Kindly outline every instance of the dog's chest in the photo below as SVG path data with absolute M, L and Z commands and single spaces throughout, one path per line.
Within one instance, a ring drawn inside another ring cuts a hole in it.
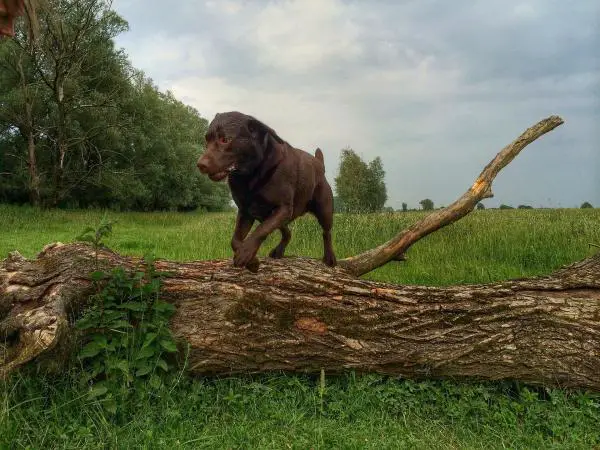
M 266 219 L 272 215 L 275 209 L 273 205 L 265 202 L 253 201 L 249 205 L 246 209 L 250 215 L 252 217 L 260 221 L 262 221 Z
M 241 204 L 236 203 L 241 210 L 245 211 L 252 217 L 260 221 L 264 220 L 273 214 L 275 207 L 272 203 L 266 201 L 260 197 L 253 197 L 255 198 L 249 199 L 245 202 L 241 202 Z
M 276 207 L 276 205 L 266 199 L 258 193 L 250 191 L 247 186 L 235 185 L 230 185 L 231 189 L 232 197 L 237 206 L 240 210 L 245 212 L 255 219 L 262 221 L 272 215 Z

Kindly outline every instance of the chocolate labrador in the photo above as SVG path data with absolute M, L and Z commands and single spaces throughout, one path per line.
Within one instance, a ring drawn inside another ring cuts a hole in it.
M 314 156 L 302 150 L 293 147 L 278 136 L 275 131 L 254 117 L 236 111 L 216 114 L 206 133 L 206 149 L 197 164 L 200 171 L 214 181 L 221 181 L 227 177 L 233 199 L 238 208 L 235 229 L 231 243 L 234 254 L 234 266 L 247 268 L 254 271 L 258 269 L 257 250 L 270 233 L 277 229 L 281 231 L 281 240 L 268 256 L 281 259 L 292 235 L 287 224 L 309 211 L 316 217 L 323 230 L 324 253 L 323 262 L 333 267 L 336 263 L 331 236 L 333 217 L 333 197 L 331 188 L 326 179 L 322 151 L 317 149 Z M 256 219 L 261 223 L 248 235 Z

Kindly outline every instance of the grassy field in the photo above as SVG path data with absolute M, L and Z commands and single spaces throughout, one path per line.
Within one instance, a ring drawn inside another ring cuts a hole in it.
M 322 448 L 600 448 L 600 397 L 588 393 L 528 388 L 515 383 L 414 382 L 369 375 L 326 377 L 325 390 L 319 389 L 319 379 L 301 376 L 272 375 L 215 379 L 191 379 L 179 376 L 161 390 L 141 389 L 116 417 L 109 416 L 78 387 L 75 372 L 58 379 L 39 378 L 33 374 L 19 375 L 0 386 L 0 448 Z M 422 240 L 411 249 L 406 263 L 392 263 L 367 276 L 372 279 L 405 284 L 443 285 L 457 283 L 477 283 L 546 273 L 594 253 L 589 243 L 600 244 L 600 209 L 582 210 L 477 210 L 466 218 Z M 234 214 L 107 213 L 108 218 L 117 221 L 114 234 L 106 243 L 115 250 L 132 255 L 151 253 L 158 257 L 179 260 L 231 258 L 229 243 L 234 221 Z M 70 241 L 88 225 L 97 223 L 105 214 L 98 211 L 48 211 L 0 205 L 0 259 L 14 249 L 31 258 L 47 243 Z M 334 244 L 338 257 L 352 255 L 381 243 L 420 218 L 421 212 L 354 216 L 342 215 L 335 217 Z M 288 254 L 321 257 L 320 231 L 314 219 L 307 217 L 293 224 Z M 263 255 L 276 243 L 271 237 L 261 251 Z

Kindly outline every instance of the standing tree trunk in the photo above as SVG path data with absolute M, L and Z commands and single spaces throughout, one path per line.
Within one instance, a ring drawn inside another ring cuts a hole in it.
M 36 149 L 34 132 L 30 130 L 27 133 L 28 164 L 29 176 L 29 193 L 30 203 L 35 206 L 39 206 L 41 201 L 40 192 L 40 180 L 37 166 Z
M 600 390 L 600 254 L 546 276 L 488 284 L 445 287 L 398 286 L 361 280 L 356 276 L 394 259 L 402 259 L 404 251 L 418 239 L 466 215 L 484 197 L 491 195 L 491 180 L 526 144 L 562 123 L 560 118 L 552 117 L 531 128 L 505 149 L 486 167 L 473 186 L 458 201 L 441 211 L 435 212 L 376 249 L 340 262 L 340 267 L 332 268 L 306 258 L 264 259 L 257 274 L 231 267 L 231 261 L 155 262 L 158 270 L 171 272 L 164 282 L 161 298 L 177 306 L 169 326 L 180 344 L 188 372 L 196 374 L 228 374 L 282 370 L 293 372 L 340 371 L 350 369 L 411 377 L 466 377 L 480 379 L 516 379 L 537 384 Z M 123 257 L 106 249 L 96 252 L 86 244 L 54 244 L 46 247 L 35 260 L 26 260 L 15 252 L 0 265 L 0 335 L 6 343 L 0 355 L 0 372 L 5 376 L 29 361 L 42 365 L 68 350 L 73 322 L 95 288 L 88 275 L 99 263 L 103 270 L 119 266 L 133 270 L 141 264 L 140 258 Z
M 57 125 L 57 133 L 56 140 L 58 152 L 58 158 L 56 166 L 55 183 L 55 189 L 53 201 L 53 206 L 57 206 L 63 198 L 65 179 L 65 158 L 67 151 L 67 124 L 64 100 L 64 88 L 62 79 L 57 77 L 55 84 L 55 99 L 57 107 L 58 116 Z
M 23 66 L 23 59 L 26 53 L 22 51 L 19 56 L 18 67 L 24 99 L 25 118 L 21 133 L 25 135 L 25 139 L 27 143 L 27 160 L 29 177 L 28 184 L 30 203 L 35 206 L 39 206 L 40 202 L 40 181 L 37 163 L 36 147 L 35 140 L 35 127 L 33 110 L 33 106 L 35 99 L 35 95 L 31 90 L 31 86 L 28 81 Z M 34 44 L 32 37 L 28 37 L 26 42 L 27 54 L 33 54 Z

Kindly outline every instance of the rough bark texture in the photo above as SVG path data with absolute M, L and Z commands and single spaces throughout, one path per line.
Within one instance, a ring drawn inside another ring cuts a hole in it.
M 158 269 L 173 272 L 164 282 L 163 298 L 178 307 L 170 327 L 183 348 L 189 343 L 187 370 L 195 374 L 231 374 L 281 370 L 295 372 L 316 372 L 323 368 L 330 373 L 350 369 L 413 377 L 470 377 L 478 379 L 515 379 L 539 384 L 600 390 L 600 254 L 547 276 L 482 285 L 470 285 L 441 288 L 390 285 L 357 279 L 342 268 L 329 268 L 317 261 L 303 259 L 263 260 L 258 274 L 233 268 L 230 261 L 157 262 Z M 34 260 L 27 260 L 15 253 L 0 265 L 0 338 L 6 342 L 4 354 L 0 354 L 0 369 L 5 375 L 28 361 L 52 358 L 70 335 L 71 317 L 75 317 L 93 288 L 87 277 L 94 267 L 94 251 L 85 244 L 55 244 L 48 247 Z M 134 267 L 140 260 L 102 250 L 98 256 L 103 267 L 125 266 Z

